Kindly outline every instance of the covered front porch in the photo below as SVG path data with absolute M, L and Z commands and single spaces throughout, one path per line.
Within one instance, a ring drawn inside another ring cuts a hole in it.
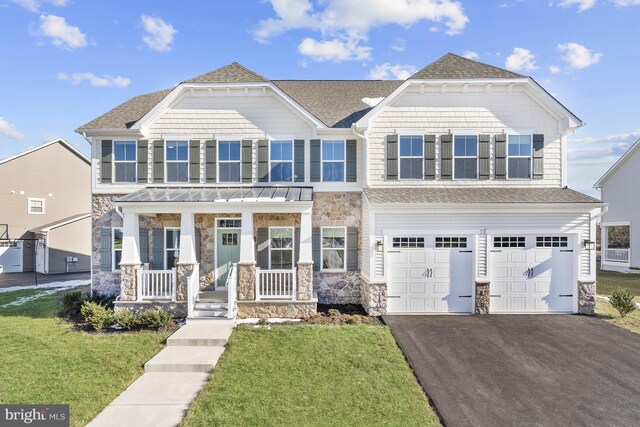
M 115 202 L 123 214 L 122 247 L 120 261 L 120 295 L 116 308 L 139 310 L 153 305 L 172 310 L 176 316 L 185 316 L 190 320 L 244 317 L 305 317 L 316 313 L 317 301 L 313 294 L 312 221 L 313 194 L 310 188 L 302 187 L 248 188 L 147 188 L 121 198 Z

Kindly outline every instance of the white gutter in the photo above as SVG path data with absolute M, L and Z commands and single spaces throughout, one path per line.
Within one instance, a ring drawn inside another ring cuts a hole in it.
M 92 141 L 89 140 L 86 135 L 86 132 L 82 132 L 81 135 L 90 146 L 92 146 Z

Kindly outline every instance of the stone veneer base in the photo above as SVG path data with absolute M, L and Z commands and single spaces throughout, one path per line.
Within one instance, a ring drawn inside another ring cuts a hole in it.
M 475 309 L 474 313 L 482 315 L 490 313 L 490 281 L 485 279 L 476 279 L 475 284 Z
M 148 309 L 154 309 L 159 308 L 171 312 L 174 318 L 185 317 L 187 316 L 187 305 L 186 301 L 178 301 L 174 302 L 170 301 L 165 302 L 159 301 L 116 301 L 114 304 L 114 311 L 132 310 L 137 314 Z
M 238 301 L 237 308 L 237 318 L 290 318 L 294 319 L 310 317 L 317 314 L 317 298 L 309 301 Z
M 578 280 L 578 313 L 586 315 L 595 315 L 595 311 L 596 301 L 595 297 L 596 295 L 596 280 Z

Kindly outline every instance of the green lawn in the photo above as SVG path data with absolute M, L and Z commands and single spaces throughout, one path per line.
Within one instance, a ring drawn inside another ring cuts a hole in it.
M 640 310 L 637 310 L 632 313 L 628 314 L 625 318 L 621 318 L 618 312 L 613 308 L 609 302 L 601 300 L 597 300 L 596 311 L 596 316 L 610 323 L 637 333 L 640 333 Z
M 270 329 L 263 328 L 239 327 L 233 332 L 227 348 L 210 379 L 195 401 L 182 426 L 265 426 L 325 426 L 360 425 L 435 426 L 440 424 L 390 332 L 386 326 L 365 326 L 309 325 L 305 326 L 276 326 Z
M 596 287 L 598 295 L 605 295 L 609 296 L 615 290 L 620 287 L 629 291 L 636 296 L 636 301 L 640 303 L 640 274 L 630 273 L 623 273 L 599 270 L 598 268 L 597 273 L 597 283 Z
M 167 333 L 147 332 L 119 334 L 91 334 L 77 330 L 70 324 L 56 317 L 58 294 L 41 297 L 22 306 L 0 309 L 0 403 L 70 403 L 71 425 L 76 426 L 85 425 L 142 373 L 144 363 L 162 348 Z M 17 298 L 32 295 L 41 291 L 26 290 L 0 294 L 0 306 Z

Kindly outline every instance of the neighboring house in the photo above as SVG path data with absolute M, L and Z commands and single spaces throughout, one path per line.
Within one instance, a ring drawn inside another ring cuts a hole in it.
M 91 263 L 91 231 L 90 206 L 91 200 L 89 183 L 91 171 L 89 159 L 63 139 L 57 139 L 0 161 L 0 264 L 4 273 L 36 271 L 43 273 L 56 273 L 89 271 Z
M 601 225 L 601 269 L 606 270 L 628 272 L 630 268 L 640 268 L 640 200 L 629 190 L 634 183 L 640 183 L 640 140 L 637 140 L 629 149 L 597 182 L 593 187 L 601 191 L 601 200 L 608 205 L 606 213 L 602 218 Z
M 192 317 L 230 316 L 253 317 L 298 317 L 316 313 L 317 303 L 361 303 L 368 313 L 593 312 L 595 291 L 595 219 L 602 207 L 601 201 L 566 188 L 566 135 L 584 124 L 531 78 L 449 54 L 404 81 L 321 81 L 269 80 L 235 63 L 180 83 L 174 88 L 136 97 L 76 130 L 92 141 L 93 241 L 93 288 L 118 294 L 117 309 L 160 305 Z

